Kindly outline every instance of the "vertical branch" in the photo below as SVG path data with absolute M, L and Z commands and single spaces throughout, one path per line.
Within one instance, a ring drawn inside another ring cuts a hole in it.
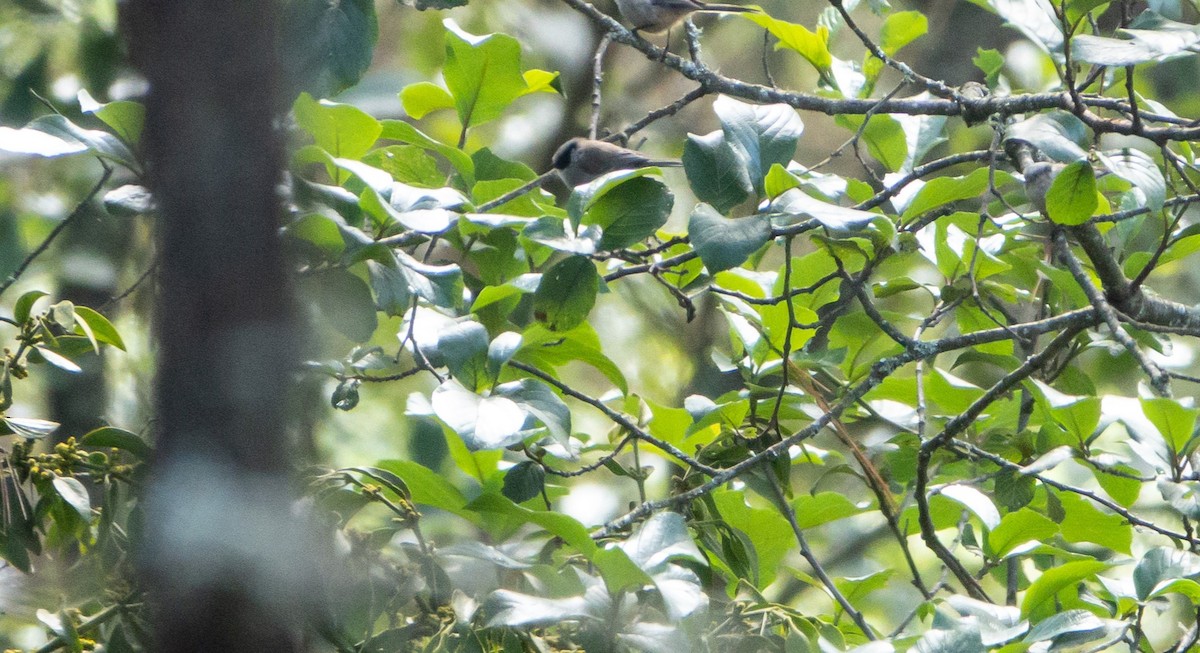
M 599 42 L 593 61 L 592 102 L 592 112 L 589 129 L 589 138 L 596 139 L 598 135 L 602 101 L 603 63 L 603 59 L 611 39 L 611 35 L 606 33 Z

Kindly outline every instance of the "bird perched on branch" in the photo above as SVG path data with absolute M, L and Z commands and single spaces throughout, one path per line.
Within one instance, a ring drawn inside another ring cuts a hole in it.
M 752 8 L 729 4 L 707 3 L 700 0 L 616 0 L 620 13 L 632 26 L 634 30 L 652 33 L 659 33 L 667 31 L 675 24 L 692 13 L 700 12 L 711 13 L 744 13 L 757 11 Z
M 683 164 L 677 160 L 657 160 L 635 151 L 602 141 L 577 137 L 571 139 L 558 148 L 552 159 L 552 164 L 569 187 L 574 187 L 588 183 L 605 174 L 616 171 L 656 166 L 661 167 L 677 167 Z

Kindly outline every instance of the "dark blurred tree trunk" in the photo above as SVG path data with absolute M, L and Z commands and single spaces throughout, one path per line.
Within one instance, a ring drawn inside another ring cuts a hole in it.
M 286 477 L 289 466 L 284 407 L 288 376 L 294 369 L 294 325 L 290 292 L 279 236 L 282 147 L 272 114 L 278 86 L 278 66 L 274 50 L 277 8 L 273 1 L 131 0 L 122 10 L 133 60 L 150 83 L 145 141 L 153 191 L 159 204 L 160 295 L 156 312 L 158 348 L 156 456 L 147 494 L 143 564 L 156 640 L 153 650 L 164 653 L 231 651 L 279 652 L 300 650 L 297 620 L 284 607 L 294 598 L 294 584 L 276 583 L 277 558 L 288 555 Z M 306 559 L 288 563 L 303 568 Z

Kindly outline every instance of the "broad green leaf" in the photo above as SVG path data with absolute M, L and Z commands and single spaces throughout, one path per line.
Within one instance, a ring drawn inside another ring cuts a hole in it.
M 872 156 L 892 172 L 902 169 L 904 164 L 910 157 L 906 136 L 899 122 L 890 115 L 877 115 L 871 117 L 862 131 L 862 138 Z M 856 133 L 860 130 L 864 121 L 864 116 L 840 114 L 835 117 L 835 122 L 842 127 Z
M 73 477 L 55 476 L 52 480 L 52 485 L 57 493 L 79 516 L 86 523 L 90 522 L 92 514 L 89 495 L 86 487 L 80 481 Z
M 84 306 L 76 306 L 74 310 L 77 319 L 81 326 L 85 324 L 87 328 L 96 340 L 115 347 L 123 351 L 125 350 L 125 345 L 119 333 L 109 320 L 99 313 L 92 309 Z
M 13 319 L 17 322 L 22 324 L 28 320 L 31 314 L 32 307 L 40 298 L 48 296 L 48 293 L 38 290 L 31 290 L 21 295 L 15 303 L 13 310 Z
M 1031 628 L 1023 641 L 1030 643 L 1055 640 L 1056 645 L 1064 647 L 1069 644 L 1078 644 L 1098 638 L 1105 634 L 1106 628 L 1104 621 L 1087 610 L 1079 609 L 1074 609 L 1052 615 Z
M 1124 149 L 1101 152 L 1099 156 L 1101 162 L 1118 177 L 1127 181 L 1139 191 L 1146 206 L 1153 210 L 1161 209 L 1166 199 L 1166 183 L 1162 173 L 1152 157 L 1139 150 L 1124 147 Z
M 847 600 L 853 604 L 862 600 L 871 593 L 886 587 L 889 579 L 897 570 L 893 569 L 884 569 L 864 576 L 848 578 L 835 578 L 835 585 Z
M 520 442 L 527 436 L 523 429 L 528 414 L 511 399 L 500 396 L 481 396 L 462 386 L 458 381 L 452 379 L 444 382 L 433 391 L 431 401 L 435 414 L 456 433 L 461 437 L 469 450 L 474 451 L 501 449 Z
M 455 102 L 461 124 L 467 129 L 500 117 L 512 101 L 526 92 L 527 85 L 520 69 L 521 47 L 515 38 L 502 34 L 474 35 L 463 31 L 451 18 L 442 22 L 446 29 L 445 38 L 446 61 L 443 72 L 446 84 Z
M 487 352 L 487 363 L 489 374 L 493 379 L 499 377 L 501 369 L 519 350 L 522 344 L 522 337 L 519 333 L 508 331 L 500 334 L 489 344 Z
M 484 626 L 490 628 L 500 627 L 519 628 L 557 625 L 565 621 L 591 620 L 598 621 L 604 619 L 610 609 L 607 592 L 591 593 L 587 595 L 558 598 L 547 598 L 501 589 L 490 593 L 480 607 L 481 614 L 485 616 Z
M 1062 29 L 1054 11 L 1054 7 L 1049 0 L 971 0 L 976 4 L 990 9 L 1022 33 L 1042 50 L 1048 52 L 1061 52 L 1064 39 Z
M 545 486 L 545 472 L 541 465 L 534 461 L 527 460 L 518 463 L 505 472 L 502 494 L 515 503 L 521 503 L 540 496 Z
M 51 421 L 33 418 L 4 417 L 0 419 L 8 428 L 10 432 L 14 433 L 23 438 L 30 439 L 41 439 L 51 434 L 59 427 L 59 423 Z
M 682 161 L 691 189 L 699 200 L 711 205 L 720 213 L 725 213 L 748 199 L 755 188 L 747 168 L 721 132 L 715 131 L 705 135 L 689 134 L 683 150 Z
M 1200 41 L 1200 27 L 1169 20 L 1151 10 L 1146 10 L 1127 28 L 1117 30 L 1117 34 L 1125 38 L 1111 38 L 1088 35 L 1078 35 L 1071 39 L 1072 55 L 1078 60 L 1098 65 L 1118 67 L 1131 66 L 1146 62 L 1160 60 L 1192 50 Z
M 1007 127 L 1005 141 L 1016 140 L 1027 142 L 1055 161 L 1065 162 L 1086 160 L 1087 156 L 1086 148 L 1091 138 L 1090 131 L 1075 115 L 1062 111 L 1052 111 L 1038 114 Z
M 963 200 L 978 198 L 988 190 L 989 172 L 987 168 L 979 168 L 966 175 L 955 177 L 941 177 L 930 180 L 919 190 L 901 216 L 903 220 L 908 220 L 951 203 Z M 1011 179 L 1006 173 L 996 171 L 996 182 L 998 186 Z
M 973 60 L 974 65 L 984 73 L 986 85 L 990 88 L 995 88 L 1000 74 L 1004 66 L 1005 62 L 1004 56 L 998 51 L 993 49 L 989 49 L 977 48 L 977 53 Z
M 815 219 L 828 229 L 839 235 L 849 232 L 861 231 L 881 216 L 881 214 L 844 207 L 814 198 L 797 188 L 785 192 L 774 200 L 771 206 L 773 211 L 790 215 Z
M 311 135 L 318 146 L 335 158 L 359 160 L 381 136 L 382 126 L 378 121 L 360 109 L 351 105 L 331 102 L 327 100 L 315 100 L 306 93 L 302 93 L 295 102 L 293 108 L 298 125 Z
M 1137 598 L 1141 601 L 1146 601 L 1163 592 L 1173 581 L 1200 576 L 1200 556 L 1189 551 L 1165 546 L 1149 550 L 1138 563 L 1133 572 L 1133 581 Z
M 457 148 L 440 142 L 425 134 L 409 123 L 401 120 L 384 120 L 380 122 L 382 129 L 380 138 L 411 144 L 426 150 L 436 152 L 447 160 L 463 178 L 467 186 L 473 186 L 475 182 L 474 163 L 468 154 Z
M 885 54 L 892 56 L 908 44 L 927 33 L 928 29 L 928 22 L 925 15 L 917 11 L 892 12 L 885 20 L 880 32 L 880 39 L 878 44 Z
M 1049 540 L 1059 529 L 1058 524 L 1039 513 L 1026 508 L 1014 512 L 1008 513 L 1002 517 L 999 524 L 988 533 L 988 544 L 991 554 L 997 558 L 1003 558 L 1018 546 L 1027 542 Z
M 1083 581 L 1112 566 L 1110 563 L 1093 560 L 1078 560 L 1065 563 L 1045 571 L 1027 589 L 1021 605 L 1021 616 L 1028 618 L 1046 613 L 1054 609 L 1053 600 L 1058 593 Z
M 1000 515 L 994 504 L 989 497 L 974 487 L 957 484 L 953 484 L 942 487 L 938 493 L 961 504 L 977 516 L 988 530 L 995 529 L 1000 523 Z
M 770 240 L 771 226 L 768 220 L 760 216 L 754 216 L 738 219 L 725 218 L 708 205 L 701 203 L 694 209 L 689 219 L 687 231 L 690 242 L 711 275 L 740 265 Z
M 76 373 L 82 372 L 82 368 L 77 364 L 65 356 L 42 346 L 36 346 L 34 349 L 46 362 L 67 372 Z
M 587 559 L 591 559 L 599 550 L 597 544 L 593 541 L 585 527 L 578 521 L 562 513 L 531 510 L 518 505 L 497 493 L 486 492 L 467 505 L 467 509 L 482 513 L 495 513 L 517 517 L 522 521 L 540 526 L 548 532 L 560 538 L 576 551 Z
M 560 75 L 558 72 L 535 69 L 531 69 L 524 72 L 522 76 L 527 86 L 521 95 L 526 95 L 534 93 L 562 93 Z
M 468 501 L 462 494 L 445 476 L 415 462 L 404 460 L 383 460 L 376 463 L 376 466 L 391 472 L 402 478 L 412 493 L 412 500 L 416 503 L 442 509 L 473 521 L 479 519 L 475 512 L 464 509 Z
M 809 528 L 863 513 L 865 509 L 854 504 L 842 494 L 835 492 L 822 492 L 812 495 L 805 494 L 796 497 L 792 504 L 799 528 Z
M 798 53 L 823 74 L 829 70 L 833 60 L 829 48 L 829 29 L 821 24 L 815 33 L 801 25 L 773 18 L 764 13 L 741 13 L 740 16 L 761 26 L 778 39 L 776 49 L 789 49 Z
M 139 103 L 127 100 L 99 103 L 84 88 L 77 92 L 77 98 L 82 112 L 94 115 L 110 127 L 128 144 L 136 145 L 140 140 L 145 118 L 145 107 Z
M 786 553 L 795 547 L 795 537 L 786 521 L 777 510 L 764 508 L 753 508 L 747 505 L 743 491 L 715 491 L 713 498 L 721 516 L 728 525 L 745 533 L 753 544 L 758 560 L 758 579 L 748 579 L 761 589 L 773 582 L 779 570 L 779 564 Z
M 400 99 L 406 113 L 411 117 L 418 120 L 435 111 L 455 108 L 455 101 L 448 91 L 437 85 L 429 82 L 418 82 L 404 87 L 400 93 Z
M 126 184 L 105 193 L 102 200 L 106 211 L 113 216 L 122 217 L 134 217 L 152 213 L 157 209 L 157 205 L 148 188 L 134 184 Z
M 124 450 L 143 460 L 148 459 L 152 451 L 146 440 L 134 433 L 115 427 L 107 426 L 95 429 L 82 437 L 81 442 L 85 446 L 97 448 L 114 448 Z
M 320 96 L 331 96 L 359 82 L 370 66 L 379 32 L 374 2 L 370 0 L 340 0 L 334 3 L 323 0 L 288 0 L 281 5 L 279 33 L 280 61 L 290 86 L 289 96 L 301 90 Z
M 1086 161 L 1076 161 L 1069 164 L 1055 176 L 1045 199 L 1048 217 L 1055 223 L 1067 225 L 1078 225 L 1084 223 L 1095 213 L 1098 203 L 1095 175 L 1090 164 Z
M 591 326 L 584 322 L 569 331 L 561 332 L 554 332 L 538 324 L 531 325 L 523 331 L 521 348 L 515 356 L 518 360 L 535 365 L 543 369 L 552 369 L 573 361 L 579 361 L 587 364 L 599 371 L 624 394 L 628 394 L 627 382 L 619 368 L 602 352 L 599 340 Z
M 571 414 L 569 409 L 559 396 L 548 386 L 540 380 L 526 378 L 502 384 L 495 389 L 493 397 L 503 398 L 511 400 L 527 415 L 532 417 L 543 424 L 554 438 L 561 444 L 568 446 L 571 433 Z
M 746 170 L 749 178 L 759 196 L 763 196 L 763 179 L 774 164 L 786 166 L 791 160 L 804 128 L 804 124 L 795 109 L 785 104 L 760 105 L 747 103 L 722 95 L 713 102 L 713 109 L 721 123 L 725 142 L 731 147 Z
M 1181 455 L 1186 453 L 1194 437 L 1197 417 L 1200 413 L 1200 409 L 1183 407 L 1178 401 L 1168 398 L 1152 398 L 1141 400 L 1142 409 L 1146 417 L 1159 431 L 1174 455 Z
M 474 321 L 464 321 L 442 331 L 439 336 L 438 348 L 452 376 L 469 391 L 476 392 L 489 386 L 494 379 L 488 369 L 488 352 L 489 340 L 486 328 Z
M 588 203 L 587 208 L 581 219 L 582 224 L 599 226 L 603 231 L 598 244 L 601 250 L 613 250 L 625 248 L 640 242 L 653 234 L 667 222 L 674 200 L 673 195 L 661 181 L 639 175 L 611 188 Z
M 62 115 L 53 114 L 39 117 L 20 130 L 0 128 L 0 150 L 44 156 L 58 156 L 88 151 L 135 171 L 139 171 L 139 165 L 136 157 L 126 144 L 113 134 L 104 131 L 85 129 L 77 125 Z M 54 140 L 43 138 L 36 134 L 45 134 Z
M 594 305 L 599 288 L 600 279 L 593 262 L 588 257 L 576 255 L 565 259 L 557 263 L 544 273 L 533 300 L 534 317 L 552 331 L 568 331 L 584 321 Z
M 707 561 L 694 542 L 684 519 L 679 513 L 666 511 L 656 513 L 645 522 L 624 542 L 619 545 L 639 567 L 648 573 L 654 573 L 664 567 L 668 562 L 683 559 L 704 565 Z

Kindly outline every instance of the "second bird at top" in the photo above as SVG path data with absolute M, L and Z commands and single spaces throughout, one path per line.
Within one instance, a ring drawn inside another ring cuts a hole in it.
M 697 0 L 615 0 L 620 12 L 635 30 L 656 33 L 667 31 L 676 23 L 692 13 L 699 12 L 724 13 L 742 13 L 756 11 L 751 8 L 728 4 L 708 3 Z

